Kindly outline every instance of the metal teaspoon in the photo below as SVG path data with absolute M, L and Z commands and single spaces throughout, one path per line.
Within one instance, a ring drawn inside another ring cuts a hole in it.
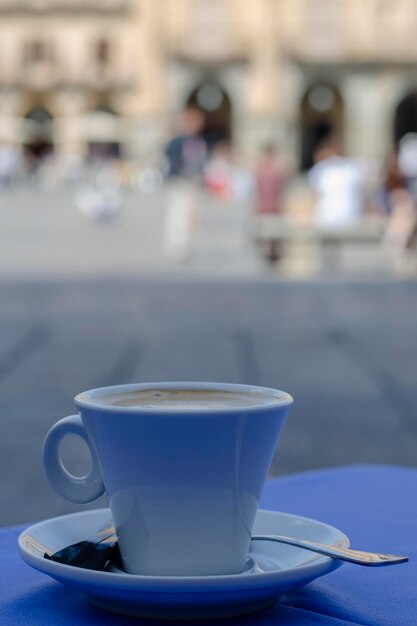
M 339 560 L 343 560 L 354 564 L 377 567 L 397 564 L 408 561 L 408 557 L 354 550 L 349 548 L 333 546 L 310 541 L 277 535 L 256 535 L 252 537 L 252 541 L 273 541 L 301 548 Z
M 84 568 L 100 570 L 106 567 L 117 558 L 118 554 L 117 538 L 114 527 L 110 526 L 100 531 L 86 539 L 66 547 L 52 554 L 46 549 L 43 557 L 53 561 Z M 301 539 L 277 535 L 256 535 L 252 537 L 252 541 L 271 541 L 290 545 L 317 553 L 334 559 L 347 561 L 351 563 L 368 566 L 384 566 L 397 564 L 408 561 L 408 557 L 360 551 L 341 547 L 331 546 Z

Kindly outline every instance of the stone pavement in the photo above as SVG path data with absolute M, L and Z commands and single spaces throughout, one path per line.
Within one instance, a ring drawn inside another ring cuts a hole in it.
M 149 275 L 143 277 L 55 279 L 51 278 L 10 281 L 3 279 L 0 285 L 0 406 L 3 426 L 0 444 L 0 525 L 14 524 L 79 510 L 56 495 L 47 484 L 41 465 L 41 446 L 46 431 L 58 419 L 75 411 L 71 400 L 76 392 L 98 386 L 136 381 L 179 380 L 226 381 L 281 387 L 296 398 L 271 469 L 277 474 L 352 463 L 393 463 L 417 466 L 417 329 L 416 325 L 417 287 L 413 282 L 357 281 L 286 282 L 267 277 L 227 279 L 165 278 Z M 79 441 L 68 441 L 63 450 L 68 469 L 84 470 L 89 460 Z M 93 506 L 106 503 L 103 498 Z
M 263 277 L 266 270 L 277 277 L 304 278 L 316 274 L 309 256 L 298 251 L 296 259 L 293 254 L 276 269 L 267 268 L 258 256 L 250 232 L 251 202 L 216 202 L 202 195 L 201 214 L 196 221 L 191 248 L 191 258 L 183 265 L 176 264 L 167 254 L 165 242 L 166 209 L 164 192 L 149 196 L 124 191 L 122 209 L 115 220 L 101 223 L 92 222 L 79 212 L 76 205 L 77 189 L 61 188 L 43 192 L 33 188 L 21 188 L 12 193 L 0 193 L 0 278 L 12 279 L 47 278 L 103 277 L 136 276 L 148 273 L 173 276 L 231 278 Z M 345 246 L 342 251 L 343 271 L 360 278 L 366 276 L 392 277 L 393 273 L 390 261 L 381 246 Z
M 135 276 L 150 272 L 154 274 L 196 276 L 209 275 L 221 278 L 225 275 L 243 277 L 261 275 L 265 270 L 257 255 L 249 235 L 249 207 L 236 203 L 216 203 L 202 195 L 201 214 L 196 221 L 191 244 L 192 260 L 180 265 L 167 255 L 165 239 L 167 209 L 163 192 L 149 196 L 127 192 L 122 193 L 122 208 L 114 220 L 94 222 L 77 210 L 77 189 L 59 188 L 48 192 L 30 188 L 21 188 L 12 193 L 0 193 L 0 278 L 15 279 L 42 278 L 106 277 Z

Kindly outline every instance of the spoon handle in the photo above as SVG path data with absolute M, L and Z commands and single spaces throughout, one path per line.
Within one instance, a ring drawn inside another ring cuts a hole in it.
M 387 554 L 383 554 L 354 550 L 342 547 L 331 546 L 309 541 L 278 535 L 256 535 L 252 537 L 252 541 L 273 541 L 290 545 L 304 549 L 327 556 L 335 559 L 342 560 L 361 565 L 370 566 L 383 566 L 392 565 L 408 561 L 408 556 L 398 556 Z

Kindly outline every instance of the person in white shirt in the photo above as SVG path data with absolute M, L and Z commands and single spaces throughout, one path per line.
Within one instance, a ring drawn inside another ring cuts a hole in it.
M 308 175 L 310 183 L 316 195 L 315 212 L 315 221 L 317 225 L 330 228 L 340 228 L 352 226 L 358 221 L 363 212 L 365 203 L 364 182 L 360 167 L 352 160 L 342 155 L 337 145 L 329 139 L 317 148 L 314 159 L 315 163 Z

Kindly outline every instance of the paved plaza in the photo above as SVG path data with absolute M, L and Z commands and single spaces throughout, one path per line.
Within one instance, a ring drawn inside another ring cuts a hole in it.
M 250 206 L 240 203 L 214 203 L 201 194 L 202 201 L 194 218 L 193 237 L 189 238 L 188 257 L 182 264 L 168 254 L 166 228 L 167 216 L 166 195 L 164 191 L 151 195 L 128 192 L 121 194 L 122 205 L 114 219 L 92 220 L 80 211 L 77 204 L 85 190 L 70 187 L 41 191 L 27 187 L 11 193 L 0 193 L 0 276 L 9 279 L 45 278 L 103 277 L 138 276 L 149 273 L 173 276 L 214 276 L 220 278 L 225 276 L 244 277 L 260 275 L 264 270 L 253 246 L 250 235 Z
M 4 205 L 3 216 L 0 282 L 0 404 L 3 428 L 0 444 L 0 525 L 20 523 L 78 510 L 55 494 L 47 483 L 41 466 L 41 448 L 45 433 L 54 422 L 75 410 L 71 400 L 78 391 L 109 384 L 166 380 L 228 381 L 277 387 L 288 391 L 296 398 L 270 472 L 276 475 L 352 463 L 389 463 L 417 466 L 417 333 L 416 328 L 417 288 L 413 281 L 331 278 L 312 281 L 290 281 L 265 271 L 256 256 L 238 247 L 244 228 L 226 227 L 219 236 L 205 239 L 197 252 L 204 269 L 165 270 L 162 266 L 152 270 L 152 233 L 157 234 L 156 223 L 139 216 L 128 218 L 148 225 L 148 237 L 141 237 L 129 227 L 111 238 L 112 229 L 93 231 L 93 224 L 84 224 L 80 217 L 38 202 L 29 208 L 25 197 L 20 222 L 15 215 L 16 205 Z M 111 260 L 121 255 L 132 263 L 131 241 L 147 241 L 148 266 L 109 271 L 98 264 L 105 251 L 104 243 L 95 243 L 102 232 Z M 82 472 L 88 465 L 88 455 L 78 440 L 66 442 L 63 452 L 68 468 Z M 91 237 L 79 234 L 80 224 L 91 231 Z M 44 210 L 52 217 L 35 219 Z M 236 243 L 226 246 L 228 236 Z M 103 498 L 92 506 L 103 505 Z

